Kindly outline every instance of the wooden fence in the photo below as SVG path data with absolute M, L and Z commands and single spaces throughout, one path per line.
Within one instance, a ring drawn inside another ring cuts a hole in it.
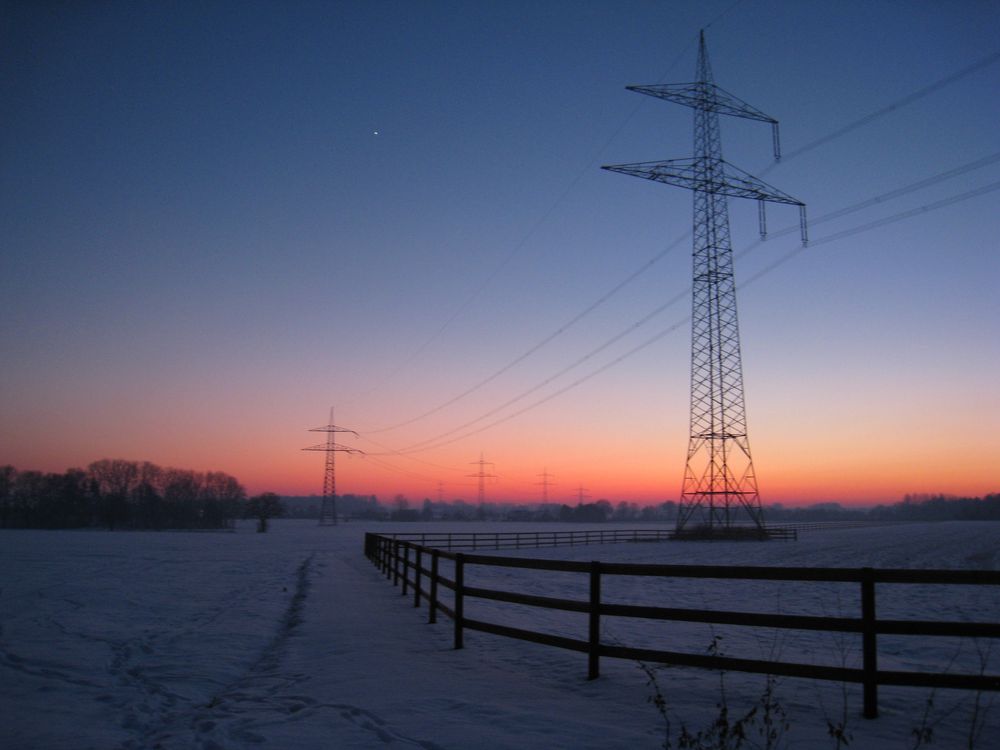
M 636 542 L 660 542 L 676 539 L 675 529 L 654 528 L 632 529 L 606 529 L 534 531 L 486 532 L 401 532 L 381 534 L 389 538 L 408 541 L 422 546 L 433 547 L 450 551 L 462 549 L 483 550 L 496 550 L 626 543 Z M 797 539 L 797 528 L 782 526 L 767 526 L 766 533 L 771 539 L 790 540 Z
M 878 716 L 878 685 L 1000 691 L 1000 675 L 879 670 L 877 644 L 879 635 L 950 636 L 965 638 L 1000 638 L 1000 623 L 879 619 L 876 615 L 876 584 L 1000 585 L 1000 571 L 977 571 L 852 568 L 805 568 L 635 564 L 534 559 L 455 552 L 433 546 L 428 533 L 427 544 L 375 533 L 365 533 L 365 554 L 405 596 L 412 592 L 414 608 L 426 598 L 430 623 L 435 623 L 439 611 L 454 621 L 454 648 L 463 649 L 466 628 L 588 654 L 588 679 L 599 677 L 601 656 L 683 666 L 859 683 L 863 686 L 863 713 L 868 719 Z M 860 634 L 862 643 L 862 665 L 859 669 L 637 648 L 600 641 L 601 616 Z M 741 612 L 606 603 L 600 595 L 603 575 L 767 581 L 842 582 L 859 584 L 860 618 Z M 586 601 L 565 599 L 469 586 L 465 585 L 465 571 L 470 565 L 579 573 L 589 578 L 589 595 Z M 587 614 L 589 635 L 586 640 L 549 634 L 468 618 L 464 614 L 465 600 L 469 597 Z M 453 579 L 441 574 L 441 559 L 453 562 Z M 453 592 L 451 608 L 439 596 L 442 587 Z M 496 549 L 507 541 L 489 535 Z

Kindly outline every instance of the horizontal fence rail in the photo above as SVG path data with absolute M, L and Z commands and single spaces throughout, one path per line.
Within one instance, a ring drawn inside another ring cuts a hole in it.
M 406 532 L 390 533 L 379 535 L 399 540 L 403 540 L 423 546 L 434 547 L 445 550 L 497 550 L 646 542 L 661 542 L 675 539 L 677 533 L 675 529 L 648 528 L 644 529 L 603 529 L 560 531 L 460 532 Z M 790 526 L 767 526 L 766 533 L 771 539 L 792 540 L 797 539 L 797 529 Z
M 406 596 L 412 592 L 414 608 L 427 599 L 429 622 L 435 624 L 439 612 L 453 620 L 455 649 L 464 646 L 464 630 L 469 629 L 584 653 L 588 655 L 588 679 L 599 677 L 601 656 L 675 665 L 857 683 L 863 686 L 863 713 L 868 719 L 878 716 L 878 685 L 1000 691 L 1000 675 L 879 670 L 877 644 L 879 635 L 944 636 L 963 638 L 1000 638 L 1000 623 L 879 619 L 876 615 L 876 584 L 910 584 L 1000 586 L 1000 572 L 988 571 L 635 564 L 538 559 L 458 552 L 454 549 L 492 549 L 665 540 L 669 531 L 654 530 L 597 530 L 586 532 L 433 533 L 405 535 L 366 533 L 365 554 Z M 601 642 L 600 633 L 602 616 L 856 634 L 861 636 L 861 668 L 838 667 L 649 649 Z M 601 586 L 604 576 L 853 583 L 858 585 L 861 617 L 836 617 L 682 608 L 602 602 Z M 465 572 L 470 565 L 575 573 L 587 576 L 589 597 L 584 601 L 465 585 Z M 468 597 L 588 615 L 587 639 L 565 637 L 466 617 L 463 609 Z M 452 562 L 453 579 L 441 574 L 441 559 Z M 441 587 L 451 592 L 453 608 L 440 600 Z

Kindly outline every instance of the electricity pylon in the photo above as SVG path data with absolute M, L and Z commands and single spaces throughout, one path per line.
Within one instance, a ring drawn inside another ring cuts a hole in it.
M 488 462 L 484 461 L 483 454 L 481 453 L 479 461 L 470 462 L 470 464 L 479 466 L 479 471 L 473 474 L 465 475 L 469 477 L 478 479 L 478 503 L 481 507 L 485 502 L 485 483 L 486 479 L 496 478 L 496 474 L 486 473 L 485 466 L 494 466 L 493 462 Z
M 334 424 L 334 410 L 331 406 L 330 413 L 330 423 L 324 426 L 310 429 L 311 432 L 327 432 L 327 439 L 325 443 L 301 449 L 309 451 L 321 451 L 326 452 L 323 492 L 319 521 L 319 526 L 337 525 L 336 498 L 335 456 L 339 451 L 351 454 L 363 452 L 359 450 L 341 445 L 334 441 L 334 434 L 339 433 L 351 433 L 357 437 L 357 433 L 352 430 L 339 427 Z
M 777 121 L 715 85 L 702 30 L 700 37 L 695 83 L 626 87 L 634 91 L 693 108 L 695 158 L 605 166 L 601 168 L 693 190 L 694 202 L 691 389 L 689 444 L 676 528 L 680 533 L 698 511 L 702 528 L 729 530 L 735 520 L 733 510 L 743 509 L 761 535 L 767 536 L 748 439 L 727 196 L 757 199 L 761 238 L 766 237 L 765 202 L 798 205 L 803 245 L 807 242 L 805 204 L 722 160 L 719 114 L 771 123 L 775 159 L 781 158 Z
M 549 499 L 548 488 L 554 484 L 554 483 L 549 480 L 555 475 L 551 475 L 545 467 L 541 474 L 535 475 L 543 478 L 541 482 L 534 483 L 537 485 L 541 485 L 543 490 L 542 495 L 542 500 L 543 504 L 548 504 Z

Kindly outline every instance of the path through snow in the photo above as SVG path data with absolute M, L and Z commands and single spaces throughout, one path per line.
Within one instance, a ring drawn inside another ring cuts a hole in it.
M 522 748 L 660 748 L 665 727 L 652 704 L 646 676 L 632 663 L 604 659 L 600 680 L 586 682 L 583 655 L 469 632 L 464 651 L 451 650 L 451 623 L 426 624 L 426 609 L 417 610 L 361 554 L 362 527 L 320 528 L 306 522 L 284 521 L 262 536 L 245 527 L 235 534 L 0 531 L 0 677 L 0 746 L 13 749 L 232 750 L 247 748 L 423 748 L 430 750 Z M 996 568 L 1000 527 L 990 524 L 920 526 L 875 536 L 860 530 L 826 532 L 795 544 L 711 547 L 705 554 L 742 557 L 752 564 L 874 564 Z M 846 691 L 851 748 L 911 748 L 929 691 L 883 690 L 883 718 L 868 722 L 860 718 L 860 695 L 853 685 Z M 790 747 L 832 747 L 825 720 L 841 717 L 845 698 L 839 686 L 792 679 L 780 681 L 777 696 L 790 714 Z M 681 721 L 696 730 L 717 716 L 719 675 L 696 670 L 668 669 L 656 673 L 674 721 L 674 741 Z M 531 551 L 540 556 L 637 560 L 636 555 L 673 563 L 698 558 L 700 545 L 667 544 Z M 937 747 L 964 746 L 974 695 L 940 691 L 930 713 Z M 751 708 L 765 686 L 761 676 L 726 675 L 727 692 L 733 713 Z M 976 604 L 984 619 L 999 619 L 998 592 L 990 591 Z M 999 706 L 988 712 L 984 738 L 1000 733 Z

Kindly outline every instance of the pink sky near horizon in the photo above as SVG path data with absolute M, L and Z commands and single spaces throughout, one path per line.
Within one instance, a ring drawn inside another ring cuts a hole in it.
M 700 31 L 704 28 L 717 84 L 780 120 L 784 158 L 775 165 L 767 126 L 727 117 L 721 124 L 725 159 L 808 204 L 811 244 L 799 251 L 795 210 L 769 206 L 770 240 L 757 246 L 757 208 L 750 201 L 730 200 L 749 434 L 763 503 L 895 503 L 909 492 L 977 496 L 1000 491 L 1000 253 L 1000 97 L 1000 9 L 994 4 L 823 2 L 678 2 L 422 4 L 384 3 L 278 3 L 17 5 L 1 27 L 0 222 L 5 267 L 0 279 L 0 463 L 55 473 L 110 457 L 234 475 L 253 493 L 320 494 L 323 486 L 323 454 L 300 450 L 326 438 L 307 429 L 325 424 L 332 404 L 337 424 L 361 434 L 338 440 L 369 455 L 337 458 L 337 492 L 394 497 L 476 500 L 475 460 L 492 461 L 488 499 L 538 503 L 542 470 L 554 474 L 549 501 L 575 503 L 582 485 L 587 499 L 649 503 L 678 499 L 688 435 L 691 195 L 683 190 L 602 171 L 599 165 L 687 157 L 693 140 L 690 110 L 624 90 L 626 85 L 690 80 Z M 910 101 L 906 98 L 979 62 L 980 66 Z

